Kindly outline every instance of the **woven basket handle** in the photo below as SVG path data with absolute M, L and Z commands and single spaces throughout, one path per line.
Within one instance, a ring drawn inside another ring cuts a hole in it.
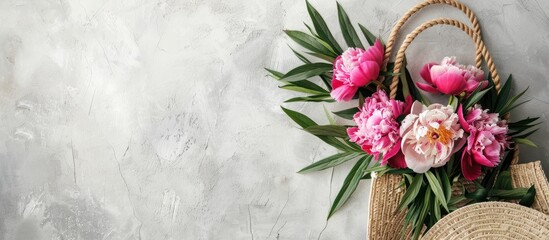
M 395 63 L 394 70 L 395 73 L 400 73 L 402 66 L 404 58 L 405 52 L 408 47 L 411 43 L 420 33 L 429 28 L 436 25 L 449 25 L 454 26 L 460 29 L 469 35 L 473 40 L 476 46 L 480 51 L 485 60 L 495 85 L 495 89 L 499 92 L 500 86 L 500 78 L 498 74 L 493 61 L 480 36 L 473 31 L 473 30 L 463 23 L 459 21 L 454 19 L 443 18 L 439 18 L 428 21 L 415 29 L 414 31 L 407 35 L 407 36 L 400 48 L 395 59 Z M 394 99 L 396 97 L 399 79 L 399 75 L 393 76 L 392 82 L 390 86 L 390 98 Z
M 427 0 L 423 2 L 418 4 L 411 9 L 403 15 L 400 19 L 395 25 L 392 30 L 388 40 L 386 43 L 386 47 L 383 65 L 383 69 L 387 71 L 387 65 L 391 56 L 393 48 L 400 30 L 411 17 L 422 9 L 428 6 L 438 4 L 444 4 L 455 7 L 460 10 L 468 17 L 472 24 L 472 27 L 475 33 L 481 36 L 481 32 L 480 25 L 475 15 L 468 7 L 461 3 L 457 1 L 453 0 Z M 482 55 L 480 49 L 477 49 L 476 58 L 475 60 L 477 68 L 481 68 L 482 60 Z

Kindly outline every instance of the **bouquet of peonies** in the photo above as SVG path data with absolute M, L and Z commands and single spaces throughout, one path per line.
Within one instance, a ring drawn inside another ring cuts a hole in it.
M 407 70 L 402 48 L 394 63 L 389 61 L 390 56 L 383 42 L 359 23 L 360 29 L 370 46 L 365 47 L 343 8 L 337 3 L 339 23 L 347 48 L 343 48 L 335 39 L 323 18 L 314 7 L 307 2 L 307 8 L 314 27 L 306 26 L 310 32 L 286 30 L 286 35 L 307 50 L 306 54 L 312 56 L 317 62 L 292 49 L 303 64 L 285 73 L 267 69 L 271 76 L 283 84 L 280 88 L 306 94 L 285 102 L 341 102 L 356 101 L 357 107 L 335 112 L 342 120 L 336 121 L 328 114 L 330 124 L 320 125 L 305 115 L 282 107 L 285 113 L 305 130 L 337 149 L 338 153 L 318 161 L 302 169 L 301 173 L 321 170 L 333 167 L 348 161 L 356 160 L 332 205 L 328 218 L 345 203 L 354 191 L 361 179 L 370 179 L 372 175 L 397 174 L 402 176 L 402 188 L 406 190 L 397 209 L 405 212 L 403 233 L 410 229 L 415 240 L 445 215 L 467 204 L 491 200 L 517 200 L 520 204 L 530 206 L 534 200 L 535 188 L 512 188 L 508 167 L 513 159 L 517 143 L 536 146 L 526 138 L 536 130 L 531 130 L 539 118 L 528 118 L 513 122 L 507 120 L 510 111 L 525 102 L 517 102 L 526 90 L 515 96 L 510 95 L 512 80 L 511 75 L 502 87 L 499 86 L 499 77 L 493 68 L 485 75 L 478 60 L 477 66 L 459 64 L 455 57 L 446 57 L 439 63 L 427 63 L 420 71 L 421 81 L 413 81 Z M 448 104 L 432 103 L 422 94 L 434 94 L 448 96 Z M 453 20 L 443 19 L 433 23 L 459 26 Z M 485 46 L 472 33 L 478 48 L 482 50 Z M 493 64 L 487 53 L 477 52 L 487 59 L 488 65 Z M 335 124 L 342 121 L 349 124 Z M 464 31 L 470 29 L 460 26 Z

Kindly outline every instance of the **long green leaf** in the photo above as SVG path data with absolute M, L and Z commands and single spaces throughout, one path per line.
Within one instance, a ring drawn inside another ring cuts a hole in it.
M 344 205 L 352 194 L 356 189 L 360 180 L 363 175 L 364 169 L 366 169 L 369 163 L 368 159 L 372 158 L 371 156 L 367 156 L 358 160 L 347 176 L 341 188 L 332 205 L 328 215 L 328 219 L 339 209 Z
M 315 29 L 320 38 L 329 44 L 336 52 L 339 55 L 343 52 L 342 49 L 336 41 L 327 25 L 320 13 L 308 2 L 310 1 L 306 1 L 307 7 L 307 9 L 313 23 Z
M 508 190 L 496 189 L 492 189 L 492 191 L 490 191 L 490 196 L 493 197 L 497 197 L 503 199 L 510 199 L 508 200 L 516 199 L 520 199 L 527 193 L 528 189 L 529 188 L 513 188 L 515 189 Z
M 359 108 L 355 107 L 353 108 L 352 108 L 335 112 L 332 112 L 336 115 L 345 119 L 352 120 L 355 113 L 357 113 L 359 110 Z
M 418 194 L 420 190 L 423 183 L 423 174 L 416 174 L 406 191 L 401 200 L 399 204 L 398 209 L 400 211 L 404 210 L 410 203 L 412 203 Z
M 509 171 L 501 171 L 498 176 L 494 184 L 493 188 L 496 189 L 510 190 L 513 188 L 512 185 L 511 175 Z
M 302 97 L 297 97 L 286 100 L 285 103 L 296 102 L 335 102 L 335 100 L 328 94 L 322 93 L 324 94 L 320 94 Z
M 266 72 L 267 70 L 271 76 L 272 77 L 276 79 L 277 80 L 279 80 L 285 75 L 282 73 L 271 69 L 265 68 Z
M 507 102 L 510 96 L 511 84 L 512 86 L 513 79 L 512 75 L 509 75 L 508 79 L 500 90 L 497 101 L 495 111 L 493 112 L 500 112 Z
M 343 8 L 339 3 L 337 3 L 338 13 L 339 22 L 342 32 L 344 38 L 346 42 L 349 47 L 355 47 L 364 48 L 351 22 L 347 14 Z
M 532 185 L 528 190 L 526 193 L 519 202 L 519 204 L 524 206 L 529 207 L 533 204 L 534 200 L 535 200 L 536 190 L 534 185 Z
M 290 48 L 294 54 L 299 59 L 304 63 L 308 64 L 312 62 L 309 60 L 304 56 L 292 48 L 290 46 Z
M 535 143 L 528 139 L 524 138 L 513 138 L 512 140 L 516 142 L 517 143 L 523 144 L 526 145 L 533 147 L 537 147 L 537 145 Z
M 430 186 L 434 194 L 439 200 L 443 207 L 448 211 L 447 201 L 445 195 L 444 191 L 442 189 L 440 182 L 431 171 L 426 171 L 425 175 Z
M 342 151 L 347 152 L 360 152 L 362 151 L 344 140 L 339 140 L 338 138 L 325 136 L 316 136 L 321 140 L 330 145 Z M 316 123 L 308 117 L 301 113 L 288 109 L 281 107 L 284 112 L 295 122 L 304 129 L 309 127 L 319 125 Z
M 332 167 L 334 167 L 348 161 L 356 158 L 357 157 L 364 155 L 364 153 L 348 152 L 344 152 L 346 153 L 339 153 L 328 157 L 318 161 L 300 170 L 298 173 L 306 173 L 310 172 L 323 170 Z
M 334 58 L 338 56 L 334 51 L 327 43 L 320 39 L 300 31 L 290 30 L 285 30 L 285 32 L 290 38 L 303 47 L 316 53 L 322 54 Z
M 467 109 L 475 104 L 482 99 L 482 98 L 487 92 L 491 90 L 491 88 L 488 88 L 484 90 L 480 91 L 477 91 L 481 88 L 480 87 L 479 85 L 479 89 L 475 90 L 472 94 L 466 101 L 465 108 L 463 109 Z
M 319 125 L 315 126 L 311 126 L 307 128 L 303 129 L 306 131 L 314 135 L 319 136 L 329 136 L 342 138 L 346 138 L 348 137 L 347 132 L 347 127 L 338 125 Z
M 283 81 L 288 81 L 288 82 L 300 80 L 304 80 L 311 77 L 320 75 L 328 72 L 332 70 L 333 69 L 333 65 L 332 64 L 324 63 L 308 63 L 310 64 L 305 64 L 297 67 L 291 70 L 283 76 L 280 80 Z
M 370 46 L 373 46 L 375 44 L 376 38 L 367 28 L 360 24 L 358 24 L 361 30 Z
M 512 109 L 518 105 L 514 105 L 514 104 L 529 88 L 528 86 L 525 90 L 515 96 L 510 99 L 498 113 L 501 115 L 503 115 L 507 113 Z M 525 102 L 521 103 L 522 104 Z
M 281 107 L 284 112 L 296 123 L 303 128 L 307 128 L 308 127 L 317 125 L 314 121 L 305 115 L 296 111 L 291 110 L 283 107 Z

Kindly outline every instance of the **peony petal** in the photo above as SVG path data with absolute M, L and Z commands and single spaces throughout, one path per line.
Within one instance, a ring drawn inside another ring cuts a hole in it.
M 443 74 L 438 78 L 433 78 L 433 80 L 434 84 L 439 91 L 445 94 L 451 95 L 455 95 L 459 94 L 464 91 L 466 86 L 466 82 L 464 78 L 459 72 L 453 71 L 448 71 L 447 73 Z
M 401 169 L 407 168 L 407 167 L 404 154 L 400 151 L 398 151 L 396 155 L 388 160 L 388 164 L 389 166 L 394 168 Z
M 358 89 L 357 87 L 345 85 L 341 85 L 340 87 L 333 89 L 332 90 L 330 94 L 332 98 L 339 102 L 352 100 L 353 97 Z
M 432 82 L 430 70 L 432 66 L 439 65 L 435 63 L 427 63 L 429 64 L 425 64 L 420 72 L 420 76 L 428 83 L 432 84 Z
M 358 127 L 350 127 L 348 128 L 347 129 L 347 134 L 352 142 L 357 142 L 358 138 L 358 136 L 356 134 L 357 130 L 358 132 Z
M 378 77 L 380 69 L 379 65 L 376 62 L 372 61 L 366 61 L 364 62 L 363 62 L 357 67 L 351 71 L 350 81 L 351 79 L 351 81 L 355 86 L 360 87 L 367 85 L 371 80 L 375 80 Z
M 412 145 L 408 144 L 405 143 L 405 140 L 403 140 L 402 145 L 402 151 L 404 155 L 405 159 L 406 165 L 415 172 L 418 173 L 423 173 L 429 170 L 431 167 L 433 163 L 432 159 L 428 159 L 423 155 L 418 153 L 414 150 Z
M 359 60 L 360 62 L 371 61 L 375 62 L 380 66 L 382 65 L 383 57 L 383 49 L 381 49 L 381 50 L 375 47 L 375 45 L 367 49 L 362 55 Z
M 383 165 L 387 164 L 387 161 L 394 156 L 400 151 L 401 140 L 399 140 L 399 141 L 395 143 L 391 149 L 386 153 L 383 155 L 382 164 Z
M 473 150 L 471 151 L 473 159 L 476 163 L 477 163 L 484 166 L 489 167 L 493 167 L 496 165 L 493 163 L 488 159 L 481 153 L 477 151 Z
M 461 167 L 463 176 L 468 180 L 472 181 L 477 179 L 481 174 L 481 166 L 472 162 L 472 158 L 471 157 L 467 151 L 464 151 L 462 155 L 461 162 Z
M 470 127 L 466 120 L 465 120 L 463 112 L 463 108 L 462 104 L 460 104 L 458 109 L 458 113 L 459 121 L 461 125 L 465 132 L 469 133 L 470 131 Z
M 435 89 L 432 85 L 418 82 L 417 81 L 416 86 L 419 88 L 424 91 L 432 93 L 439 93 L 439 92 L 436 88 Z
M 444 74 L 448 71 L 448 66 L 435 65 L 431 65 L 429 69 L 431 83 L 435 84 L 436 79 L 438 79 Z

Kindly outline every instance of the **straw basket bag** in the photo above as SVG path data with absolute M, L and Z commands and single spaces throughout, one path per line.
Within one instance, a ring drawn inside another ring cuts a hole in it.
M 549 239 L 549 213 L 549 185 L 539 161 L 522 164 L 518 164 L 518 148 L 515 147 L 510 168 L 513 187 L 529 187 L 534 185 L 536 189 L 536 197 L 531 209 L 512 203 L 493 202 L 474 204 L 461 208 L 444 217 L 427 232 L 423 239 L 444 239 L 449 238 L 448 234 L 452 234 L 452 239 L 472 239 L 476 238 L 489 239 L 499 238 L 508 239 Z M 410 9 L 395 25 L 386 44 L 386 51 L 384 61 L 385 68 L 389 61 L 398 34 L 409 18 L 422 9 L 430 5 L 445 4 L 461 10 L 471 21 L 471 27 L 455 19 L 443 18 L 434 19 L 424 23 L 407 35 L 396 55 L 395 60 L 394 71 L 399 72 L 403 65 L 405 51 L 418 34 L 433 26 L 440 25 L 447 25 L 455 27 L 461 30 L 471 37 L 476 47 L 475 64 L 480 69 L 484 60 L 498 92 L 500 88 L 500 79 L 492 59 L 482 40 L 479 22 L 473 12 L 460 2 L 451 0 L 427 0 Z M 386 174 L 380 177 L 374 177 L 371 184 L 368 239 L 376 240 L 399 239 L 404 220 L 404 212 L 397 213 L 396 209 L 405 191 L 401 186 L 402 179 L 400 175 Z M 390 98 L 396 98 L 399 76 L 394 76 L 390 88 Z M 491 217 L 497 218 L 500 220 L 488 223 Z M 461 184 L 468 186 L 467 181 L 463 180 Z M 476 219 L 473 223 L 472 218 Z

